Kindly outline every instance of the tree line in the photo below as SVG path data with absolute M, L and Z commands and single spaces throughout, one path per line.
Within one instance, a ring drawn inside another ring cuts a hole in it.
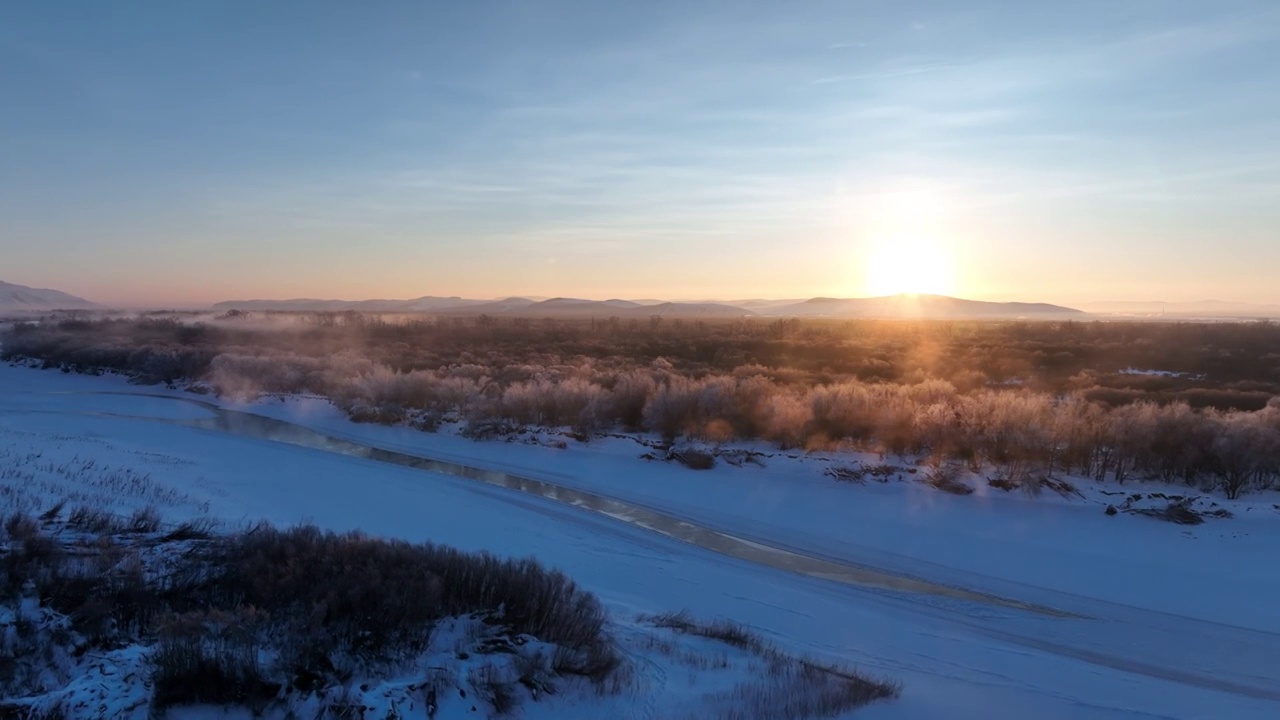
M 1141 479 L 1220 489 L 1231 497 L 1280 482 L 1280 405 L 1274 382 L 1280 366 L 1280 330 L 1264 324 L 1166 326 L 1135 323 L 847 323 L 784 321 L 692 321 L 612 327 L 607 322 L 434 320 L 393 321 L 349 315 L 276 318 L 257 326 L 241 326 L 245 319 L 197 324 L 166 319 L 88 321 L 16 326 L 4 339 L 4 355 L 81 371 L 118 370 L 149 382 L 202 381 L 222 394 L 309 393 L 327 396 L 356 420 L 410 422 L 429 430 L 445 419 L 566 427 L 584 435 L 613 430 L 654 433 L 669 441 L 686 438 L 712 442 L 759 439 L 786 448 L 854 448 L 988 470 L 1015 485 L 1058 473 L 1123 481 Z M 1121 373 L 1126 368 L 1164 369 L 1165 374 Z

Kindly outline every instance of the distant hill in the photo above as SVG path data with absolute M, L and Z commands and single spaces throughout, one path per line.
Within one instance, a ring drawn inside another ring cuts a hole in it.
M 753 316 L 867 318 L 950 318 L 954 319 L 1051 318 L 1083 316 L 1084 312 L 1071 308 L 1041 303 L 987 302 L 932 295 L 898 295 L 878 298 L 815 298 L 808 300 L 772 300 L 754 299 L 731 303 L 712 301 L 676 302 L 657 300 L 596 300 L 560 297 L 540 300 L 523 297 L 512 297 L 496 301 L 429 296 L 412 300 L 375 300 L 351 301 L 299 299 L 289 300 L 257 300 L 222 302 L 213 307 L 218 310 L 238 310 L 316 312 L 352 311 L 371 312 L 420 312 L 452 316 L 498 315 L 528 317 L 587 318 L 645 318 L 655 315 L 675 317 L 744 317 Z
M 1082 307 L 1092 313 L 1121 317 L 1151 319 L 1169 318 L 1202 319 L 1280 318 L 1280 304 L 1260 304 L 1213 300 L 1190 302 L 1118 301 L 1088 303 Z
M 13 313 L 45 312 L 56 310 L 81 310 L 102 309 L 103 306 L 73 295 L 56 290 L 32 288 L 0 281 L 0 312 Z
M 511 297 L 502 300 L 458 306 L 441 311 L 450 314 L 501 314 L 528 307 L 537 303 L 535 300 L 521 297 Z
M 648 317 L 654 315 L 678 317 L 738 317 L 753 316 L 758 313 L 748 309 L 732 305 L 712 303 L 667 302 L 654 305 L 644 305 L 630 309 L 618 315 L 623 317 L 632 316 Z
M 454 308 L 445 312 L 451 315 L 501 314 L 525 317 L 562 317 L 566 318 L 607 317 L 647 317 L 654 315 L 692 317 L 737 317 L 753 315 L 751 311 L 739 307 L 712 303 L 684 303 L 657 301 L 653 304 L 645 304 L 635 301 L 615 299 L 600 301 L 572 298 L 554 298 L 538 302 L 526 301 L 514 304 L 511 300 Z
M 758 298 L 756 299 L 723 301 L 721 304 L 731 305 L 748 309 L 758 312 L 769 314 L 768 311 L 781 307 L 798 304 L 805 302 L 803 299 L 762 299 Z
M 640 307 L 640 303 L 625 300 L 613 299 L 600 301 L 572 298 L 553 298 L 525 306 L 522 310 L 539 314 L 577 314 L 584 311 L 593 312 L 603 309 L 626 309 Z
M 458 297 L 440 297 L 426 296 L 409 300 L 394 300 L 378 299 L 353 301 L 339 300 L 303 299 L 267 300 L 263 299 L 227 301 L 218 303 L 213 306 L 214 310 L 270 311 L 293 312 L 339 312 L 348 311 L 371 312 L 431 312 L 480 304 L 485 301 L 463 299 Z
M 754 315 L 751 311 L 739 307 L 710 303 L 660 302 L 656 304 L 641 304 L 636 302 L 619 300 L 593 301 L 554 299 L 531 305 L 519 310 L 520 315 L 548 315 L 640 317 L 649 317 L 653 315 L 695 317 L 741 316 Z
M 1042 303 L 1002 302 L 976 301 L 937 295 L 904 295 L 870 298 L 816 298 L 796 304 L 760 310 L 761 314 L 781 316 L 863 318 L 1005 319 L 1025 317 L 1042 319 L 1058 317 L 1085 316 L 1084 312 L 1077 309 Z

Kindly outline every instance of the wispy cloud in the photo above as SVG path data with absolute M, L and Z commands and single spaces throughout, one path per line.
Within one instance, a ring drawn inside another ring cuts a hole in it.
M 634 267 L 673 251 L 769 257 L 840 252 L 864 242 L 861 214 L 875 195 L 903 180 L 933 183 L 953 197 L 957 211 L 978 219 L 1016 216 L 1045 232 L 1095 216 L 1101 233 L 1163 208 L 1210 207 L 1280 220 L 1266 205 L 1280 181 L 1280 97 L 1270 87 L 1280 69 L 1278 14 L 1242 0 L 1217 5 L 1085 0 L 1082 6 L 995 3 L 937 4 L 927 11 L 871 2 L 742 10 L 734 3 L 619 9 L 626 19 L 475 14 L 471 34 L 442 31 L 426 39 L 372 26 L 362 35 L 317 21 L 316 31 L 353 42 L 315 48 L 283 22 L 253 56 L 215 52 L 250 38 L 234 34 L 186 58 L 187 69 L 211 67 L 208 87 L 191 85 L 140 46 L 59 44 L 0 27 L 0 51 L 50 76 L 15 107 L 34 108 L 61 88 L 88 109 L 82 117 L 55 103 L 46 126 L 81 124 L 104 143 L 66 135 L 66 164 L 99 157 L 102 188 L 127 188 L 137 204 L 136 223 L 159 237 L 175 226 L 192 248 L 208 237 L 235 237 L 248 254 L 255 238 L 279 238 L 298 249 L 314 238 L 335 255 L 340 244 L 446 255 L 457 264 L 468 250 L 496 265 L 544 249 L 568 265 L 570 252 L 616 256 L 616 267 Z M 98 217 L 50 221 L 20 207 L 26 226 L 66 226 L 65 234 L 93 232 Z M 176 211 L 170 184 L 189 185 L 191 221 L 162 227 L 155 218 Z M 839 263 L 792 259 L 812 276 Z M 45 130 L 37 125 L 17 135 L 25 148 Z M 62 201 L 77 175 L 49 197 Z M 170 43 L 165 56 L 183 56 L 182 43 Z M 733 260 L 737 273 L 750 271 L 748 260 Z

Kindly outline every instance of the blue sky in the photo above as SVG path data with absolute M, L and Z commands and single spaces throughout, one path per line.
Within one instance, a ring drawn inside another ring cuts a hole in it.
M 699 298 L 800 297 L 935 287 L 969 297 L 1070 302 L 1123 299 L 1280 301 L 1280 7 L 1271 2 L 1134 2 L 747 2 L 4 3 L 0 18 L 0 280 L 57 288 L 113 304 L 196 304 L 234 297 L 368 297 L 550 295 Z M 912 261 L 927 254 L 927 283 Z

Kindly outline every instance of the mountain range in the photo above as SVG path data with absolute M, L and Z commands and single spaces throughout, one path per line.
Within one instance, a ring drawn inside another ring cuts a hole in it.
M 970 300 L 937 295 L 903 295 L 882 297 L 845 299 L 833 298 L 817 298 L 794 304 L 762 309 L 760 314 L 807 317 L 876 318 L 944 318 L 949 319 L 972 318 L 1061 318 L 1086 315 L 1081 310 L 1043 303 L 993 302 Z
M 102 309 L 102 306 L 84 299 L 57 290 L 33 288 L 0 281 L 0 312 L 12 314 L 38 312 L 47 312 L 55 310 L 79 310 Z
M 300 299 L 275 301 L 267 300 L 228 301 L 213 306 L 215 310 L 282 311 L 429 312 L 442 315 L 498 315 L 532 317 L 612 317 L 629 318 L 659 315 L 665 317 L 743 317 L 752 316 L 862 318 L 1066 318 L 1086 315 L 1081 310 L 1041 303 L 987 302 L 932 295 L 896 295 L 876 298 L 815 298 L 807 300 L 769 300 L 674 302 L 655 300 L 593 300 L 573 298 L 555 298 L 543 300 L 515 297 L 492 301 L 483 301 L 458 298 L 425 297 L 404 301 L 384 300 L 349 301 Z
M 729 317 L 924 318 L 951 319 L 1063 319 L 1099 317 L 1122 319 L 1231 319 L 1280 318 L 1280 305 L 1216 301 L 1186 302 L 1126 301 L 1086 303 L 1077 308 L 1043 303 L 981 301 L 927 294 L 905 294 L 870 298 L 848 298 L 700 300 L 675 302 L 652 298 L 595 300 L 578 298 L 509 297 L 501 299 L 470 299 L 457 296 L 427 296 L 411 299 L 336 300 L 332 299 L 236 300 L 213 304 L 213 311 L 231 311 L 426 313 L 445 316 L 494 316 L 574 318 Z M 0 314 L 17 315 L 64 310 L 102 310 L 104 306 L 58 290 L 34 288 L 0 281 Z
M 409 300 L 370 299 L 353 301 L 312 299 L 264 300 L 252 300 L 220 302 L 211 307 L 216 310 L 319 312 L 357 311 L 362 312 L 432 312 L 450 309 L 459 309 L 475 305 L 487 305 L 490 301 L 465 299 L 458 297 L 439 297 L 427 296 Z

